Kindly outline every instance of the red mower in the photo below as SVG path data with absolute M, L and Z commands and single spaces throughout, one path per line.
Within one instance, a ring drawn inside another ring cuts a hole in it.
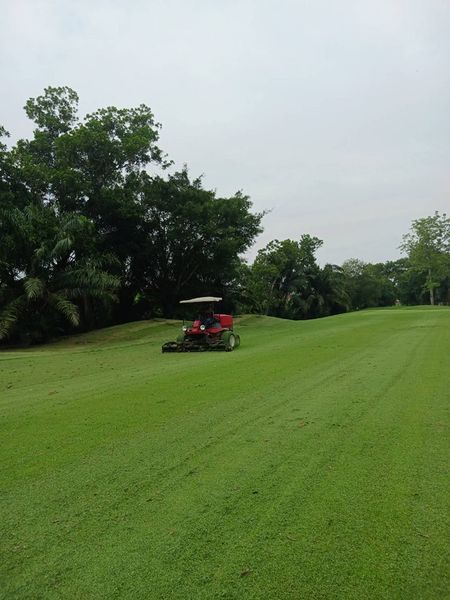
M 181 301 L 180 304 L 199 304 L 199 312 L 197 317 L 194 322 L 189 324 L 183 323 L 182 333 L 178 336 L 176 341 L 163 343 L 162 352 L 184 352 L 214 350 L 219 350 L 232 351 L 240 345 L 240 336 L 234 332 L 233 325 L 233 317 L 230 315 L 214 313 L 214 303 L 222 300 L 222 298 L 214 297 L 200 297 Z

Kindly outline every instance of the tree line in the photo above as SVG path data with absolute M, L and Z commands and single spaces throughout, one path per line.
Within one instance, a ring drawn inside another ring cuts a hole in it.
M 317 317 L 369 306 L 386 306 L 399 301 L 406 304 L 449 302 L 449 219 L 439 214 L 417 221 L 404 239 L 405 259 L 374 265 L 351 259 L 342 265 L 317 265 L 316 253 L 323 241 L 305 234 L 297 240 L 271 241 L 250 266 L 241 258 L 262 231 L 263 213 L 253 212 L 250 198 L 241 192 L 225 198 L 204 187 L 201 178 L 192 179 L 186 167 L 171 174 L 167 169 L 172 163 L 158 145 L 160 128 L 150 108 L 144 105 L 132 109 L 104 108 L 79 118 L 77 93 L 68 87 L 47 87 L 42 95 L 28 100 L 24 110 L 35 126 L 31 139 L 21 139 L 11 147 L 6 144 L 7 132 L 0 126 L 0 342 L 37 343 L 60 335 L 144 318 L 178 316 L 178 302 L 182 297 L 210 294 L 226 297 L 225 309 L 260 313 L 296 319 Z
M 303 234 L 298 241 L 292 240 L 272 241 L 258 253 L 252 265 L 241 265 L 242 292 L 241 296 L 242 310 L 291 319 L 303 319 L 327 316 L 349 311 L 373 307 L 383 307 L 397 305 L 450 304 L 450 218 L 437 212 L 432 216 L 413 221 L 410 232 L 404 235 L 401 247 L 406 256 L 397 260 L 374 264 L 351 258 L 341 265 L 327 264 L 321 268 L 316 259 L 316 253 L 323 243 L 320 239 Z

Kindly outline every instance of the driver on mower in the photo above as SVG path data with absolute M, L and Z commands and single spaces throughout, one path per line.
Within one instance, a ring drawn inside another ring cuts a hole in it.
M 200 312 L 198 318 L 200 323 L 204 325 L 206 329 L 211 328 L 220 327 L 220 323 L 217 319 L 214 314 L 214 310 L 212 304 L 205 310 Z

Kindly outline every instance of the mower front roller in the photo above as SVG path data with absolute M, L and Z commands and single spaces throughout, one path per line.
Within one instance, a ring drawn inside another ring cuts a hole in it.
M 167 342 L 162 345 L 162 353 L 177 352 L 191 352 L 214 351 L 232 351 L 239 345 L 240 341 L 239 336 L 231 331 L 225 331 L 218 340 L 213 343 L 201 343 L 188 339 L 184 336 L 181 335 L 177 337 L 177 341 L 173 341 Z
M 178 352 L 182 351 L 180 347 L 180 344 L 177 342 L 171 341 L 173 342 L 167 342 L 162 345 L 162 353 L 174 352 Z

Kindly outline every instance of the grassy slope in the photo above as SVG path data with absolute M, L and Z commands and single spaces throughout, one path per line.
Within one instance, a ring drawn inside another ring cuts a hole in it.
M 445 493 L 448 440 L 444 429 L 450 390 L 450 309 L 373 310 L 303 323 L 255 317 L 241 321 L 242 347 L 234 353 L 160 354 L 160 342 L 176 336 L 176 325 L 139 323 L 82 336 L 34 350 L 0 353 L 2 559 L 0 595 L 6 598 L 38 598 L 227 599 L 443 599 L 447 593 L 445 545 L 448 533 Z

